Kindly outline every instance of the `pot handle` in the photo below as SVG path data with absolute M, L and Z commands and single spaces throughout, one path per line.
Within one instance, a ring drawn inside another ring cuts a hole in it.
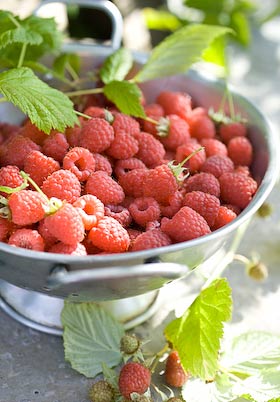
M 104 0 L 45 0 L 37 6 L 33 12 L 36 15 L 38 15 L 41 8 L 49 4 L 54 3 L 62 3 L 66 5 L 74 5 L 96 9 L 103 11 L 108 15 L 111 21 L 112 26 L 111 39 L 111 43 L 110 47 L 114 50 L 118 49 L 121 45 L 123 29 L 123 19 L 121 14 L 117 6 L 110 1 Z
M 67 266 L 63 265 L 63 264 L 55 266 L 47 279 L 47 286 L 50 290 L 58 288 L 62 286 L 78 283 L 91 282 L 110 281 L 119 280 L 117 281 L 139 279 L 143 278 L 147 279 L 161 277 L 165 283 L 184 277 L 189 271 L 188 267 L 185 265 L 169 262 L 164 263 L 160 262 L 153 262 L 148 263 L 125 267 L 115 266 L 100 268 L 95 268 L 80 270 L 68 271 Z

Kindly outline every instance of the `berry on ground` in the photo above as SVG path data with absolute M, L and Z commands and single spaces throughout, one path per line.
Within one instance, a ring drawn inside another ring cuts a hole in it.
M 150 386 L 151 378 L 151 373 L 149 369 L 143 365 L 137 362 L 127 362 L 121 369 L 118 383 L 120 392 L 123 397 L 129 400 L 131 399 L 131 394 L 133 393 L 144 394 Z
M 172 387 L 181 387 L 185 384 L 189 377 L 187 373 L 184 370 L 181 364 L 181 362 L 177 351 L 173 350 L 171 352 L 167 358 L 165 366 L 165 380 L 167 384 L 168 385 Z

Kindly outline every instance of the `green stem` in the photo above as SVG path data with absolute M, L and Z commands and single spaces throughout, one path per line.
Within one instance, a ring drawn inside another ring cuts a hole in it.
M 9 19 L 12 21 L 17 28 L 20 28 L 21 26 L 14 16 L 10 14 L 8 14 Z
M 233 121 L 235 118 L 235 113 L 233 100 L 230 90 L 229 92 L 228 86 L 226 86 L 226 90 L 228 102 L 229 106 L 230 116 Z
M 146 120 L 146 121 L 151 123 L 157 125 L 160 123 L 158 121 L 147 116 L 143 119 Z
M 90 116 L 81 112 L 74 110 L 74 113 L 79 116 L 83 117 L 87 119 L 92 119 L 92 116 Z
M 40 188 L 32 178 L 27 174 L 23 171 L 20 171 L 20 175 L 26 180 L 35 188 L 37 192 L 41 194 L 47 202 L 48 203 L 49 203 L 49 199 Z
M 63 93 L 69 97 L 79 96 L 93 94 L 103 93 L 104 92 L 103 88 L 92 88 L 94 89 L 77 90 L 78 91 L 67 92 Z
M 28 44 L 24 43 L 21 49 L 21 51 L 17 67 L 19 68 L 22 67 L 26 52 L 27 46 L 27 45 Z
M 69 73 L 74 81 L 78 81 L 79 79 L 79 77 L 77 73 L 76 72 L 68 62 L 66 65 L 66 68 Z
M 170 349 L 168 344 L 166 343 L 162 349 L 157 353 L 154 361 L 150 369 L 151 373 L 155 373 L 154 372 L 161 357 Z

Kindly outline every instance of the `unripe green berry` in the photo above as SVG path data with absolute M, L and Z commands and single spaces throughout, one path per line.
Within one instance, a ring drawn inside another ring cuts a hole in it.
M 128 354 L 132 354 L 136 353 L 139 348 L 140 344 L 139 339 L 134 335 L 125 334 L 121 339 L 120 346 L 120 350 L 125 353 Z
M 263 203 L 259 209 L 258 209 L 257 213 L 261 218 L 265 218 L 271 215 L 272 213 L 272 206 L 268 203 Z
M 89 391 L 89 397 L 91 402 L 113 402 L 114 400 L 114 391 L 112 387 L 108 382 L 104 380 L 100 380 L 93 384 Z
M 247 270 L 247 274 L 253 279 L 259 281 L 265 280 L 266 279 L 268 275 L 268 271 L 266 266 L 263 263 L 259 262 L 257 263 L 248 265 L 246 269 Z
M 169 398 L 166 402 L 183 402 L 183 400 L 181 398 L 177 397 L 173 397 Z

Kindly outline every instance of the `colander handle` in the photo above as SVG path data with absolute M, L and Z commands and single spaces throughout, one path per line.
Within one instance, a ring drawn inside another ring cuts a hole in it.
M 164 263 L 160 262 L 155 262 L 153 263 L 148 263 L 125 267 L 111 266 L 112 267 L 95 268 L 80 270 L 68 271 L 66 266 L 62 265 L 56 266 L 48 277 L 47 280 L 47 285 L 49 289 L 55 289 L 63 286 L 77 283 L 113 280 L 121 280 L 133 278 L 156 278 L 161 277 L 164 283 L 184 277 L 189 271 L 188 267 L 185 265 L 169 262 Z
M 111 43 L 110 47 L 114 50 L 118 49 L 121 44 L 123 29 L 123 19 L 121 14 L 118 8 L 112 2 L 105 0 L 45 0 L 37 6 L 33 12 L 36 15 L 38 15 L 40 10 L 48 4 L 55 3 L 61 3 L 67 5 L 74 5 L 96 9 L 103 11 L 108 15 L 111 21 L 112 26 L 111 39 Z

